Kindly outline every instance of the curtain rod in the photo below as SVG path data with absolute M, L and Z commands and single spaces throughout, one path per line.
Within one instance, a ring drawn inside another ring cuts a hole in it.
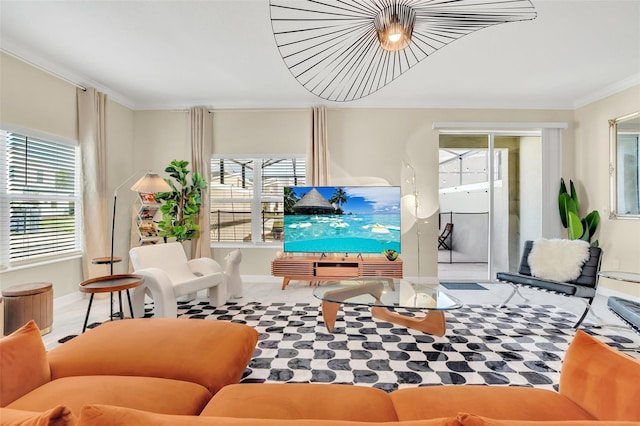
M 37 69 L 55 77 L 76 87 L 81 89 L 86 92 L 87 88 L 65 77 L 42 66 L 24 58 L 10 51 L 5 48 L 0 48 L 0 51 L 33 67 Z
M 310 107 L 301 107 L 299 108 L 266 108 L 262 109 L 254 108 L 209 108 L 205 109 L 210 113 L 221 112 L 263 112 L 268 111 L 272 112 L 293 111 L 302 111 L 310 109 Z M 169 109 L 167 110 L 159 109 L 150 111 L 165 111 L 179 113 L 185 113 L 189 112 L 189 109 Z

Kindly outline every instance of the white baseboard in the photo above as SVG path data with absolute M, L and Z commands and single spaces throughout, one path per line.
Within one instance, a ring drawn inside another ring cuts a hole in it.
M 63 296 L 54 299 L 54 309 L 58 309 L 86 298 L 84 294 L 79 292 L 75 292 L 70 294 Z M 282 283 L 282 278 L 269 275 L 243 275 L 242 280 L 247 283 Z M 640 302 L 638 298 L 628 294 L 602 286 L 599 286 L 597 291 L 598 295 L 605 297 L 615 296 Z M 426 284 L 434 284 L 438 283 L 438 277 L 421 277 L 419 281 Z M 412 282 L 418 282 L 417 277 L 405 277 L 406 280 Z
M 243 282 L 250 283 L 282 283 L 283 277 L 276 277 L 269 275 L 268 276 L 262 275 L 242 275 Z M 433 276 L 427 277 L 421 277 L 419 282 L 427 284 L 438 284 L 438 278 Z M 404 277 L 405 280 L 412 282 L 418 282 L 417 277 Z
M 282 277 L 277 277 L 269 275 L 268 276 L 262 275 L 242 275 L 242 281 L 248 283 L 282 283 Z
M 597 294 L 602 296 L 609 297 L 613 296 L 622 298 L 635 301 L 640 302 L 640 299 L 631 295 L 627 293 L 622 292 L 606 287 L 602 286 L 598 286 L 597 290 Z

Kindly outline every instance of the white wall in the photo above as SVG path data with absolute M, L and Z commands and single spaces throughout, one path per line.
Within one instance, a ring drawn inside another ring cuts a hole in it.
M 0 123 L 5 124 L 10 124 L 72 140 L 77 140 L 77 122 L 76 91 L 75 87 L 57 78 L 43 72 L 1 52 L 0 54 Z
M 241 154 L 245 153 L 258 154 L 305 154 L 311 135 L 310 109 L 294 109 L 288 110 L 276 109 L 274 110 L 231 110 L 214 112 L 213 137 L 213 149 L 215 154 Z
M 164 170 L 173 159 L 190 161 L 189 128 L 187 111 L 162 111 L 152 110 L 150 111 L 134 111 L 133 153 L 134 168 L 141 170 L 151 170 L 166 178 Z
M 0 55 L 0 123 L 77 141 L 77 110 L 76 87 L 5 54 Z M 132 161 L 133 113 L 128 109 L 116 103 L 109 101 L 107 105 L 107 133 L 108 193 L 112 194 L 116 186 L 130 174 Z M 78 285 L 83 279 L 80 259 L 73 259 L 0 272 L 0 287 L 4 288 L 17 284 L 36 281 L 53 282 L 54 298 L 77 292 Z M 129 247 L 128 228 L 130 211 L 126 209 L 118 209 L 117 224 L 126 226 L 116 232 L 116 256 Z M 112 203 L 110 199 L 108 217 L 111 218 Z M 105 228 L 105 233 L 110 232 L 110 222 Z M 105 273 L 109 270 L 105 266 Z
M 417 180 L 420 194 L 425 200 L 428 225 L 422 226 L 420 247 L 421 259 L 421 276 L 437 277 L 437 249 L 438 169 L 439 132 L 432 129 L 433 122 L 569 122 L 569 128 L 563 132 L 563 170 L 573 171 L 573 111 L 525 110 L 424 109 L 329 109 L 329 139 L 332 179 L 352 176 L 379 176 L 394 185 L 406 186 L 400 179 L 403 161 L 411 160 L 417 171 Z M 405 276 L 415 276 L 417 270 L 416 245 L 415 227 L 402 236 L 402 254 Z M 407 220 L 407 216 L 403 214 L 403 221 Z M 555 192 L 558 188 L 548 188 Z
M 14 126 L 64 138 L 70 140 L 77 140 L 77 116 L 75 87 L 23 63 L 3 53 L 0 53 L 0 124 Z M 0 288 L 4 289 L 12 285 L 31 282 L 49 282 L 53 283 L 54 297 L 76 291 L 78 283 L 82 281 L 82 272 L 80 259 L 72 259 L 29 268 L 0 271 Z
M 599 230 L 596 234 L 604 253 L 602 270 L 617 270 L 640 273 L 640 220 L 609 219 L 609 129 L 608 120 L 640 110 L 640 85 L 627 90 L 576 110 L 575 112 L 576 126 L 575 159 L 576 166 L 575 175 L 565 174 L 565 180 L 573 179 L 577 187 L 582 215 L 597 208 L 601 216 Z M 602 279 L 599 284 L 640 298 L 640 285 L 610 280 Z

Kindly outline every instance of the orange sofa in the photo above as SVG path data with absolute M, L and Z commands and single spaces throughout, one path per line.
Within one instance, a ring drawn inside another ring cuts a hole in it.
M 45 412 L 62 406 L 76 417 L 82 408 L 91 402 L 138 409 L 157 413 L 187 415 L 198 415 L 216 392 L 226 385 L 239 382 L 252 356 L 257 342 L 258 334 L 252 327 L 229 322 L 188 319 L 137 319 L 108 322 L 65 343 L 47 353 L 36 324 L 32 321 L 10 335 L 0 340 L 0 395 L 0 423 L 5 424 L 5 419 L 11 412 L 6 409 Z
M 1 424 L 47 424 L 109 426 L 128 425 L 219 425 L 224 426 L 373 425 L 389 424 L 406 426 L 555 425 L 571 426 L 588 425 L 640 425 L 640 362 L 606 345 L 582 331 L 578 331 L 566 354 L 561 373 L 559 392 L 523 387 L 477 386 L 436 386 L 403 389 L 389 393 L 372 388 L 348 385 L 310 384 L 228 384 L 218 391 L 222 379 L 201 379 L 209 374 L 206 364 L 216 364 L 220 361 L 203 361 L 198 357 L 205 351 L 197 347 L 186 352 L 173 342 L 178 329 L 162 326 L 152 333 L 165 338 L 156 337 L 149 347 L 149 361 L 158 350 L 153 344 L 169 348 L 173 355 L 158 355 L 170 362 L 164 367 L 172 370 L 170 363 L 194 365 L 179 376 L 164 379 L 193 383 L 196 379 L 214 395 L 203 406 L 201 396 L 191 407 L 202 406 L 197 413 L 182 415 L 167 412 L 165 405 L 146 401 L 154 395 L 134 395 L 131 390 L 94 376 L 94 386 L 106 387 L 99 399 L 86 395 L 83 408 L 78 409 L 79 400 L 75 397 L 68 399 L 65 393 L 77 391 L 72 388 L 60 389 L 59 398 L 52 398 L 48 406 L 23 404 L 7 403 L 3 398 L 0 416 Z M 83 371 L 84 358 L 96 358 L 94 353 L 84 354 L 84 350 L 101 347 L 96 332 L 106 324 L 51 351 L 49 357 L 52 375 L 56 370 L 53 382 Z M 109 368 L 102 366 L 109 374 L 131 373 L 134 366 L 143 374 L 150 375 L 153 369 L 141 358 L 135 362 L 122 361 L 127 367 Z M 186 395 L 171 382 L 166 382 L 176 400 L 171 406 L 196 394 L 192 391 Z M 105 401 L 112 392 L 120 392 L 129 396 L 126 401 Z M 157 321 L 220 323 L 213 321 L 151 319 Z M 237 382 L 237 374 L 228 377 L 227 383 Z M 112 355 L 109 362 L 119 362 L 119 355 Z M 4 372 L 6 353 L 2 350 L 2 366 Z M 124 343 L 135 345 L 135 341 L 125 337 Z M 116 324 L 129 324 L 140 320 L 128 320 Z M 114 343 L 107 343 L 107 349 L 115 350 Z M 110 386 L 118 386 L 113 391 L 106 391 Z M 239 339 L 250 346 L 249 339 Z M 153 392 L 150 385 L 144 392 Z M 76 340 L 76 347 L 68 345 Z M 129 335 L 128 326 L 123 335 Z

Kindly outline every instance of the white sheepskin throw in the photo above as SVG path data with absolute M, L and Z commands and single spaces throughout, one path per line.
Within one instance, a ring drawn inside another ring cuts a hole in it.
M 579 277 L 584 264 L 589 258 L 590 253 L 589 250 L 590 244 L 582 240 L 552 239 L 540 239 L 535 241 L 528 257 L 528 261 L 532 276 L 540 278 L 563 282 L 571 281 Z

